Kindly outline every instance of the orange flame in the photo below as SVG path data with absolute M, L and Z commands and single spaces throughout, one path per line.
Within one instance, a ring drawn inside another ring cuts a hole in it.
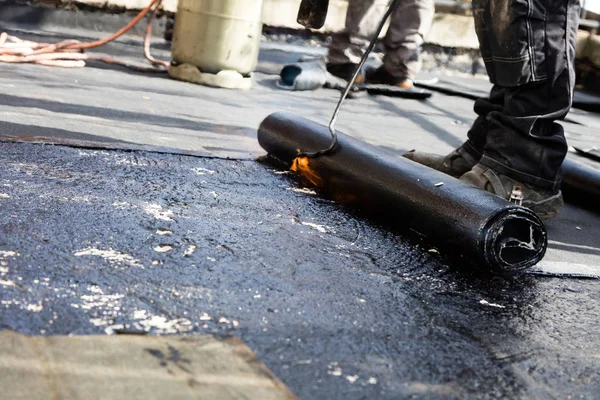
M 314 185 L 318 187 L 323 185 L 323 179 L 311 168 L 310 163 L 310 159 L 306 157 L 298 157 L 294 159 L 290 170 L 302 174 L 306 178 Z

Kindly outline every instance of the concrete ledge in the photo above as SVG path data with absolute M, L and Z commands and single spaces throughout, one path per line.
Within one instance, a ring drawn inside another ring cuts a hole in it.
M 97 33 L 112 33 L 118 30 L 128 23 L 135 16 L 135 12 L 120 13 L 96 12 L 91 12 L 74 9 L 47 7 L 36 7 L 19 4 L 12 1 L 0 1 L 0 30 L 5 29 L 38 30 L 71 35 L 78 38 L 97 37 Z M 163 16 L 153 21 L 153 36 L 163 36 L 168 18 Z M 145 23 L 141 22 L 131 29 L 125 36 L 144 37 Z
M 592 34 L 588 32 L 584 31 L 578 31 L 576 50 L 576 58 L 581 59 L 586 59 L 590 61 L 595 67 L 600 67 L 600 36 Z
M 597 67 L 600 67 L 600 36 L 591 33 L 583 30 L 579 30 L 577 35 L 576 52 L 576 59 L 588 59 L 591 63 Z
M 600 93 L 600 62 L 600 36 L 594 35 L 587 31 L 578 30 L 576 49 L 576 60 L 575 64 L 577 84 L 589 91 L 595 93 Z
M 434 16 L 433 24 L 428 34 L 425 39 L 425 43 L 434 44 L 443 47 L 452 48 L 479 49 L 479 45 L 475 30 L 473 17 L 469 16 L 448 14 L 438 14 Z

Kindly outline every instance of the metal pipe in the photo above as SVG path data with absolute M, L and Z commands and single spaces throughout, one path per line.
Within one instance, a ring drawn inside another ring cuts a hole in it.
M 510 203 L 502 199 L 443 174 L 341 133 L 336 148 L 333 152 L 317 158 L 297 157 L 301 149 L 315 150 L 323 148 L 332 140 L 327 127 L 289 113 L 276 113 L 267 117 L 260 126 L 258 132 L 259 143 L 271 156 L 287 165 L 304 179 L 317 187 L 322 194 L 357 208 L 385 222 L 392 227 L 401 227 L 413 230 L 423 235 L 433 244 L 450 252 L 464 256 L 489 269 L 505 272 L 514 272 L 533 266 L 543 258 L 547 245 L 547 233 L 541 220 L 530 210 Z

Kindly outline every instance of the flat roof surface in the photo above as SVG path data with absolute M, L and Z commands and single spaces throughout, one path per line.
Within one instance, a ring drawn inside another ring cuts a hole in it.
M 340 94 L 336 91 L 286 92 L 275 87 L 277 76 L 265 73 L 303 51 L 283 45 L 264 47 L 254 89 L 244 92 L 209 88 L 95 63 L 84 69 L 65 69 L 28 65 L 0 64 L 0 135 L 8 142 L 0 142 L 0 327 L 32 335 L 128 333 L 169 334 L 208 333 L 238 335 L 299 398 L 355 399 L 370 398 L 594 398 L 600 390 L 599 281 L 528 276 L 506 279 L 451 263 L 441 254 L 412 237 L 385 229 L 298 185 L 291 176 L 254 160 L 263 153 L 256 141 L 256 129 L 263 118 L 274 111 L 290 111 L 326 124 Z M 414 147 L 444 154 L 462 143 L 474 117 L 472 100 L 436 93 L 426 102 L 373 95 L 348 101 L 339 118 L 339 130 L 399 154 Z M 550 246 L 546 262 L 600 266 L 600 215 L 569 204 L 562 215 L 548 223 Z M 576 109 L 565 124 L 571 143 L 599 143 L 600 116 Z M 102 50 L 140 62 L 141 48 L 136 40 L 123 40 Z M 472 91 L 488 83 L 480 78 L 460 76 L 460 84 Z M 59 38 L 40 31 L 20 34 L 49 41 Z M 158 43 L 157 57 L 169 57 L 165 45 Z M 76 144 L 81 147 L 28 143 L 32 142 Z M 422 75 L 450 79 L 449 75 L 435 72 Z

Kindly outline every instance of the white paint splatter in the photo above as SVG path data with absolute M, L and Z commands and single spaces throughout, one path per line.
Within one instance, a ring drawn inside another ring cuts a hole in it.
M 314 190 L 306 188 L 287 188 L 287 190 L 292 191 L 298 193 L 306 194 L 311 195 L 315 195 L 317 194 Z
M 157 246 L 153 249 L 157 252 L 162 253 L 170 252 L 168 251 L 172 250 L 172 246 L 168 245 L 160 245 L 158 246 Z
M 120 300 L 125 296 L 120 294 L 111 295 L 101 294 L 96 294 L 92 295 L 81 295 L 82 304 L 74 308 L 80 308 L 86 310 L 91 310 L 95 308 L 110 309 L 118 311 L 120 304 Z
M 328 369 L 327 373 L 330 375 L 335 376 L 341 376 L 342 374 L 342 370 L 338 363 L 339 362 L 332 362 L 328 364 Z
M 172 235 L 173 233 L 173 232 L 169 230 L 165 230 L 157 229 L 156 232 L 157 235 L 163 236 Z
M 112 206 L 118 209 L 126 209 L 134 207 L 136 207 L 127 202 L 113 202 Z
M 147 332 L 154 330 L 158 334 L 173 334 L 190 331 L 193 327 L 191 321 L 185 318 L 181 318 L 170 320 L 162 316 L 153 315 L 144 310 L 136 310 L 133 317 L 136 321 L 134 324 L 136 327 Z
M 307 226 L 322 233 L 327 233 L 327 230 L 325 226 L 313 223 L 307 222 L 302 222 L 301 224 L 305 226 Z
M 192 325 L 191 321 L 185 318 L 180 318 L 171 320 L 167 320 L 165 317 L 159 316 L 152 316 L 150 319 L 143 321 L 138 322 L 148 331 L 153 328 L 157 330 L 157 333 L 162 334 L 173 334 L 190 331 L 192 329 Z
M 89 315 L 91 324 L 95 326 L 107 326 L 113 324 L 115 319 L 120 315 L 121 305 L 121 299 L 125 296 L 121 294 L 105 294 L 101 288 L 95 285 L 90 285 L 86 288 L 90 294 L 80 296 L 81 304 L 71 304 L 72 308 L 84 310 Z
M 199 167 L 197 168 L 193 168 L 192 170 L 198 175 L 207 175 L 207 174 L 211 175 L 216 173 L 216 171 L 211 170 L 204 168 Z
M 137 320 L 142 319 L 148 318 L 147 317 L 147 311 L 145 310 L 135 310 L 134 313 L 133 318 Z
M 490 303 L 487 301 L 483 299 L 479 301 L 480 304 L 485 305 L 492 307 L 501 308 L 506 308 L 505 306 L 498 304 L 494 303 Z
M 87 287 L 88 291 L 95 293 L 102 294 L 104 293 L 102 289 L 98 286 L 94 285 L 91 285 Z
M 351 375 L 346 375 L 345 378 L 347 380 L 351 383 L 357 382 L 356 381 L 360 378 L 359 377 L 358 375 L 349 376 Z
M 204 313 L 199 317 L 200 321 L 208 321 L 213 319 L 206 313 Z
M 110 248 L 107 250 L 102 250 L 95 248 L 89 248 L 83 249 L 73 254 L 78 257 L 85 256 L 98 256 L 107 260 L 110 264 L 118 266 L 123 266 L 123 264 L 143 268 L 141 262 L 130 255 L 116 251 Z
M 88 196 L 75 196 L 73 197 L 63 197 L 62 199 L 66 201 L 81 203 L 91 203 L 93 199 Z
M 377 384 L 377 379 L 375 377 L 371 377 L 368 379 L 368 383 L 373 385 Z
M 105 326 L 112 322 L 103 318 L 93 318 L 89 320 L 93 325 L 98 326 Z
M 195 251 L 197 247 L 196 245 L 189 245 L 187 249 L 185 251 L 183 255 L 185 256 L 189 256 L 193 254 Z
M 0 199 L 7 199 L 11 197 L 9 195 L 4 193 L 0 193 Z
M 144 213 L 148 214 L 159 220 L 169 221 L 173 221 L 172 216 L 173 218 L 173 212 L 170 210 L 165 210 L 164 212 L 162 206 L 155 204 L 148 204 L 143 208 Z
M 43 306 L 41 302 L 37 303 L 39 304 L 30 304 L 26 306 L 26 310 L 33 312 L 39 313 L 40 312 L 43 310 Z
M 0 250 L 0 259 L 4 259 L 8 257 L 15 257 L 21 255 L 15 251 L 6 251 Z
M 16 286 L 15 282 L 8 280 L 1 280 L 0 278 L 0 286 L 11 287 L 16 287 L 17 285 Z

